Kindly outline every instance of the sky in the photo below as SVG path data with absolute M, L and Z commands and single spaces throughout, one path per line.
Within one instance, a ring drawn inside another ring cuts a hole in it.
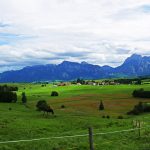
M 0 0 L 0 72 L 8 70 L 14 70 L 22 68 L 25 66 L 29 66 L 43 64 L 58 64 L 65 60 L 69 61 L 78 62 L 85 61 L 89 63 L 96 64 L 101 66 L 108 65 L 115 67 L 121 65 L 126 58 L 135 53 L 145 56 L 150 56 L 150 0 L 77 0 Z

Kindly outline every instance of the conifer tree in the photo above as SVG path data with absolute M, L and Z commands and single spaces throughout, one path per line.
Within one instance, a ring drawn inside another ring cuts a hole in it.
M 27 103 L 27 98 L 25 92 L 23 92 L 22 95 L 22 103 L 25 104 Z
M 101 101 L 99 106 L 99 110 L 104 110 L 104 106 L 102 101 Z

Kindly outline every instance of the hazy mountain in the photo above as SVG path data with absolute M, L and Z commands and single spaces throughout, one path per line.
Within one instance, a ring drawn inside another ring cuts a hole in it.
M 127 76 L 129 77 L 143 75 L 150 75 L 150 57 L 143 57 L 139 55 L 135 54 L 128 58 L 127 58 L 121 66 L 114 68 L 113 68 L 109 66 L 103 66 L 103 67 L 96 65 L 89 64 L 85 62 L 80 63 L 65 61 L 60 64 L 56 65 L 49 64 L 47 65 L 40 65 L 28 67 L 26 67 L 20 70 L 14 71 L 8 71 L 0 74 L 0 82 L 28 82 L 39 81 L 60 80 L 71 80 L 79 78 L 90 79 L 98 79 L 103 78 L 118 77 Z

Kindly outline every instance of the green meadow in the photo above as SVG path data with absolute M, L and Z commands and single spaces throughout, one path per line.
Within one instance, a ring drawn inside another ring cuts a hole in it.
M 18 99 L 17 103 L 0 103 L 0 142 L 7 141 L 11 141 L 26 140 L 44 138 L 49 138 L 51 139 L 43 139 L 36 141 L 23 141 L 11 143 L 0 143 L 0 150 L 72 150 L 85 150 L 89 149 L 89 141 L 88 136 L 74 137 L 65 137 L 63 136 L 81 135 L 88 134 L 88 127 L 92 127 L 94 134 L 99 133 L 104 133 L 108 132 L 108 134 L 98 135 L 94 135 L 94 144 L 95 150 L 150 150 L 150 114 L 143 114 L 136 116 L 130 116 L 125 114 L 129 111 L 137 104 L 141 101 L 150 102 L 150 99 L 133 98 L 132 95 L 133 90 L 143 88 L 146 90 L 150 90 L 150 84 L 136 85 L 106 85 L 102 86 L 78 85 L 72 85 L 55 87 L 51 84 L 47 84 L 46 87 L 42 87 L 41 84 L 13 84 L 12 85 L 20 87 L 18 93 L 17 91 Z M 46 100 L 50 106 L 54 109 L 55 115 L 50 114 L 44 116 L 42 112 L 36 111 L 36 104 L 38 100 Z M 111 132 L 132 129 L 133 127 L 133 120 L 140 120 L 142 123 L 142 128 L 139 135 L 139 130 L 127 132 L 112 133 Z M 25 92 L 27 97 L 27 107 L 21 103 L 21 96 L 22 92 Z M 105 108 L 103 111 L 99 111 L 99 104 L 102 99 Z M 57 97 L 50 97 L 52 91 L 57 91 L 60 95 Z M 118 119 L 118 116 L 122 116 L 124 119 Z M 63 104 L 66 108 L 60 108 Z M 51 137 L 63 137 L 61 138 L 50 138 Z M 109 116 L 109 118 L 105 117 L 102 116 Z

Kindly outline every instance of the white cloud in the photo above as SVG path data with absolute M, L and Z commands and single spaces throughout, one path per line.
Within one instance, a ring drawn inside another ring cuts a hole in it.
M 0 70 L 6 70 L 9 66 L 13 66 L 14 69 L 22 66 L 38 64 L 54 63 L 58 63 L 64 60 L 77 61 L 88 61 L 89 63 L 93 63 L 101 65 L 107 65 L 118 66 L 125 58 L 134 53 L 138 53 L 144 55 L 150 55 L 149 47 L 150 43 L 150 38 L 149 34 L 150 30 L 150 0 L 128 0 L 124 1 L 120 0 L 54 0 L 0 0 L 0 66 L 4 65 L 5 69 Z

